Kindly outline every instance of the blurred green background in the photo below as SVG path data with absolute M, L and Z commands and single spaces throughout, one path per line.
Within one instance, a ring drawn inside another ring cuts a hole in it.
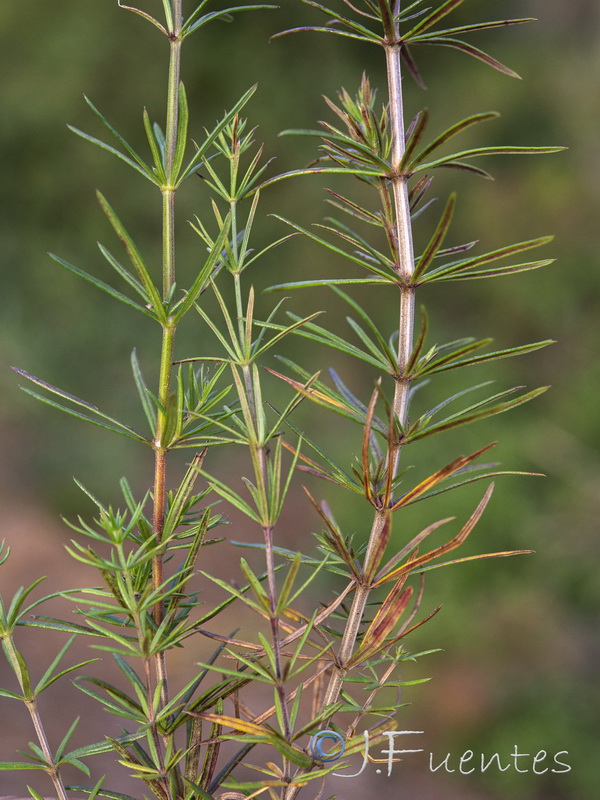
M 488 753 L 567 751 L 572 770 L 564 774 L 429 774 L 425 760 L 407 763 L 397 797 L 475 800 L 589 800 L 596 796 L 600 693 L 598 686 L 598 498 L 600 419 L 598 210 L 600 199 L 598 128 L 600 124 L 600 9 L 596 0 L 488 0 L 466 3 L 454 20 L 533 16 L 540 22 L 472 39 L 523 76 L 514 81 L 452 51 L 423 50 L 418 54 L 428 89 L 425 94 L 407 81 L 407 119 L 427 104 L 433 133 L 472 113 L 497 109 L 503 117 L 463 137 L 462 144 L 563 144 L 570 150 L 554 156 L 493 159 L 484 164 L 497 177 L 493 184 L 455 171 L 436 180 L 440 203 L 455 186 L 460 200 L 450 243 L 481 239 L 486 249 L 553 232 L 557 240 L 539 257 L 557 256 L 557 265 L 512 278 L 451 284 L 421 293 L 432 320 L 431 341 L 491 334 L 499 348 L 552 337 L 558 343 L 544 351 L 473 372 L 471 384 L 495 377 L 499 387 L 553 385 L 550 392 L 520 410 L 417 446 L 407 459 L 422 477 L 456 456 L 498 439 L 495 455 L 506 468 L 546 472 L 547 479 L 503 479 L 466 553 L 525 547 L 538 551 L 527 558 L 467 565 L 431 573 L 424 610 L 444 604 L 442 612 L 406 645 L 414 650 L 440 646 L 444 651 L 418 663 L 408 677 L 432 676 L 431 684 L 412 689 L 401 727 L 427 731 L 425 749 L 441 756 L 472 750 Z M 152 466 L 136 446 L 62 416 L 20 394 L 13 363 L 133 422 L 139 419 L 128 363 L 134 345 L 151 375 L 158 340 L 152 326 L 56 266 L 46 255 L 48 250 L 106 279 L 96 240 L 117 248 L 93 194 L 100 187 L 152 261 L 160 252 L 160 206 L 149 185 L 111 157 L 68 132 L 66 122 L 98 136 L 102 131 L 82 98 L 84 91 L 132 144 L 144 147 L 142 108 L 162 120 L 167 51 L 157 31 L 108 0 L 3 0 L 0 10 L 1 120 L 0 416 L 2 531 L 15 552 L 0 578 L 2 594 L 47 573 L 49 589 L 82 582 L 80 571 L 62 552 L 69 532 L 59 519 L 91 511 L 71 479 L 75 475 L 102 497 L 116 499 L 117 479 L 123 474 L 144 491 Z M 190 38 L 184 47 L 184 78 L 190 99 L 192 133 L 212 124 L 255 81 L 260 88 L 246 110 L 278 172 L 304 166 L 315 154 L 316 140 L 276 136 L 283 128 L 312 127 L 328 114 L 321 95 L 333 97 L 342 85 L 353 93 L 365 69 L 384 100 L 383 57 L 377 48 L 310 33 L 268 42 L 275 31 L 320 19 L 294 0 L 283 0 L 280 10 L 241 15 L 235 25 L 217 24 Z M 285 232 L 267 213 L 280 213 L 306 226 L 328 214 L 323 180 L 303 178 L 278 184 L 265 193 L 255 247 Z M 328 258 L 311 243 L 296 239 L 264 260 L 253 277 L 256 287 L 323 274 L 341 275 L 347 263 Z M 184 222 L 207 205 L 201 181 L 180 192 L 180 264 L 190 276 L 203 250 Z M 359 448 L 360 430 L 303 411 L 308 433 L 349 455 Z M 438 515 L 465 519 L 480 496 L 477 485 L 408 516 L 407 530 Z M 299 313 L 328 307 L 326 323 L 346 335 L 343 308 L 326 293 L 295 293 L 288 306 Z M 32 735 L 8 700 L 1 706 L 2 760 L 12 759 L 16 748 Z M 317 525 L 298 489 L 281 529 L 288 547 Z M 368 515 L 331 491 L 328 495 L 342 525 L 362 535 Z M 197 355 L 215 346 L 201 329 L 187 323 L 180 338 L 178 356 Z M 298 341 L 286 351 L 312 371 L 329 367 L 329 354 Z M 372 374 L 341 358 L 334 366 L 354 389 L 369 397 Z M 374 292 L 364 303 L 388 331 L 395 325 L 395 302 Z M 422 402 L 431 402 L 471 376 L 434 380 Z M 24 777 L 0 774 L 0 794 L 22 790 Z M 341 785 L 345 797 L 362 797 L 370 784 Z M 422 217 L 416 238 L 422 245 L 435 217 Z M 54 714 L 67 701 L 60 692 L 47 708 Z M 159 0 L 148 0 L 142 7 L 159 12 Z M 88 717 L 85 730 L 93 737 L 96 723 Z M 259 301 L 267 310 L 273 297 Z

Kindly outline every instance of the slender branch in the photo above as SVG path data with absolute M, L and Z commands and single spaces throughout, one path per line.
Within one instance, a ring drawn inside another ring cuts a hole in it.
M 264 528 L 266 558 L 267 562 L 267 574 L 270 608 L 270 620 L 277 684 L 276 688 L 280 703 L 285 739 L 291 741 L 291 726 L 287 704 L 287 699 L 284 682 L 281 640 L 277 610 L 277 592 L 275 580 L 275 570 L 273 550 L 273 527 Z M 285 767 L 289 769 L 287 761 Z
M 414 270 L 414 255 L 407 178 L 400 170 L 400 165 L 405 148 L 400 44 L 393 43 L 385 46 L 389 97 L 389 113 L 392 136 L 392 165 L 394 174 L 392 186 L 395 214 L 395 248 L 398 255 L 396 270 L 403 281 L 400 287 L 399 338 L 393 409 L 395 418 L 401 429 L 407 422 L 410 381 L 405 372 L 413 347 L 414 309 L 414 288 L 407 285 Z M 330 705 L 336 702 L 340 693 L 345 672 L 344 666 L 352 656 L 370 591 L 369 585 L 359 585 L 356 590 L 337 658 L 337 667 L 332 675 L 325 696 L 324 705 Z M 369 563 L 381 537 L 386 521 L 386 511 L 377 511 L 374 518 L 365 557 L 365 564 Z M 390 458 L 388 469 L 396 475 L 403 438 L 396 436 L 390 444 Z M 397 29 L 395 39 L 399 38 Z
M 281 719 L 284 737 L 290 743 L 292 738 L 292 727 L 290 719 L 284 672 L 282 645 L 277 598 L 276 574 L 273 544 L 273 525 L 270 521 L 262 526 L 265 544 L 265 553 L 267 572 L 267 584 L 269 604 L 269 619 L 275 671 L 275 689 L 281 711 Z M 257 486 L 262 497 L 263 513 L 270 518 L 268 497 L 270 493 L 268 461 L 268 443 L 260 440 L 251 444 L 251 454 Z M 243 364 L 242 369 L 244 377 L 247 398 L 256 434 L 259 430 L 259 414 L 263 412 L 258 407 L 249 364 Z M 283 758 L 283 773 L 285 781 L 291 778 L 289 759 Z M 235 296 L 239 296 L 239 274 L 235 274 L 237 292 Z M 242 307 L 238 303 L 238 315 Z M 284 787 L 282 798 L 287 794 Z
M 165 172 L 168 184 L 161 188 L 163 199 L 163 301 L 168 302 L 175 283 L 175 189 L 172 185 L 172 176 L 178 137 L 179 111 L 178 99 L 181 67 L 181 54 L 182 0 L 172 0 L 172 8 L 174 29 L 169 32 L 170 47 L 165 148 Z M 158 542 L 162 540 L 166 501 L 166 459 L 169 442 L 164 440 L 168 422 L 169 402 L 172 380 L 173 349 L 176 326 L 169 321 L 163 327 L 158 398 L 160 404 L 157 415 L 157 423 L 154 445 L 155 455 L 153 529 Z M 168 703 L 168 684 L 165 652 L 160 652 L 155 656 L 155 668 L 157 681 L 161 682 L 163 703 Z M 162 585 L 164 578 L 163 556 L 160 551 L 153 560 L 153 587 L 156 591 Z M 164 613 L 163 604 L 161 600 L 154 606 L 154 619 L 157 626 L 162 622 Z
M 392 186 L 395 208 L 396 238 L 398 257 L 397 272 L 404 282 L 400 289 L 399 341 L 398 346 L 396 385 L 394 399 L 394 414 L 401 427 L 405 426 L 407 418 L 410 382 L 405 372 L 413 347 L 414 309 L 415 303 L 414 288 L 407 285 L 414 271 L 414 255 L 410 209 L 407 179 L 399 170 L 405 147 L 405 143 L 400 45 L 394 44 L 386 46 L 386 57 L 389 95 L 389 109 L 392 132 L 392 165 L 394 172 Z M 391 469 L 396 474 L 401 446 L 401 441 L 394 444 Z
M 30 715 L 40 746 L 45 758 L 47 767 L 46 771 L 53 783 L 57 796 L 57 800 L 69 800 L 60 773 L 60 768 L 56 763 L 52 754 L 34 695 L 30 696 L 21 677 L 21 670 L 19 664 L 19 658 L 11 635 L 5 635 L 2 639 L 7 657 L 12 664 L 24 697 L 24 701 Z
M 405 149 L 405 140 L 399 24 L 397 18 L 400 11 L 400 0 L 394 2 L 394 29 L 386 32 L 388 42 L 385 46 L 389 100 L 388 110 L 392 139 L 392 186 L 394 218 L 392 250 L 396 255 L 396 272 L 401 279 L 398 333 L 399 337 L 393 408 L 394 417 L 402 430 L 407 422 L 410 381 L 405 373 L 413 347 L 414 309 L 414 288 L 408 285 L 414 269 L 414 253 L 407 176 L 401 172 L 400 166 Z M 336 665 L 326 690 L 322 706 L 327 707 L 337 702 L 341 691 L 346 670 L 345 666 L 352 657 L 371 588 L 366 582 L 357 586 L 336 660 Z M 387 520 L 387 510 L 376 510 L 369 538 L 364 564 L 370 562 L 382 536 Z M 390 443 L 388 470 L 396 475 L 403 438 L 392 433 L 393 439 Z M 285 796 L 286 800 L 294 800 L 299 791 L 299 786 L 290 786 Z M 380 190 L 384 212 L 389 211 L 389 200 L 386 193 Z
M 58 800 L 68 800 L 67 793 L 59 773 L 59 768 L 54 761 L 37 706 L 36 700 L 26 702 L 27 707 L 33 723 L 39 743 L 49 768 L 48 772 L 57 793 Z
M 172 184 L 174 162 L 177 147 L 179 112 L 179 90 L 181 67 L 181 49 L 182 41 L 180 37 L 182 22 L 182 0 L 173 0 L 173 10 L 174 30 L 169 33 L 170 50 L 166 127 L 165 136 L 165 172 L 168 184 L 163 190 L 163 292 L 164 300 L 168 297 L 175 281 L 174 222 L 174 212 L 175 190 Z

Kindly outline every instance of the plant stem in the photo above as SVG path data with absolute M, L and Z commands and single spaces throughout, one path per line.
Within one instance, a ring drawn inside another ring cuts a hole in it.
M 168 302 L 175 283 L 175 189 L 172 183 L 174 162 L 177 145 L 179 114 L 178 96 L 180 79 L 181 52 L 182 0 L 172 0 L 172 8 L 174 28 L 169 34 L 170 47 L 165 150 L 165 171 L 168 185 L 161 187 L 163 199 L 162 214 L 163 238 L 163 301 Z M 169 442 L 165 441 L 165 434 L 168 423 L 169 401 L 171 389 L 173 353 L 176 325 L 169 320 L 163 327 L 158 398 L 160 405 L 157 415 L 157 423 L 154 445 L 155 453 L 153 527 L 157 542 L 161 543 L 165 516 L 167 455 Z M 155 657 L 156 680 L 162 683 L 162 703 L 168 702 L 168 684 L 165 652 L 160 652 Z M 164 578 L 164 566 L 163 555 L 160 551 L 153 560 L 153 586 L 155 591 L 162 585 Z M 157 627 L 162 622 L 164 614 L 163 601 L 158 601 L 154 608 L 154 617 Z
M 393 31 L 387 31 L 386 55 L 389 102 L 388 109 L 392 139 L 392 176 L 391 180 L 394 211 L 394 249 L 397 254 L 396 271 L 400 279 L 400 302 L 398 332 L 399 337 L 393 408 L 394 418 L 402 429 L 407 420 L 410 381 L 405 372 L 413 347 L 414 309 L 414 288 L 408 285 L 414 270 L 414 256 L 410 207 L 407 178 L 401 171 L 400 166 L 405 149 L 405 141 L 399 23 L 395 21 Z M 346 671 L 345 666 L 352 657 L 371 588 L 368 583 L 362 583 L 357 586 L 336 659 L 337 663 L 326 690 L 323 702 L 324 707 L 335 704 L 338 700 Z M 375 514 L 369 538 L 364 564 L 370 563 L 386 524 L 388 513 L 386 509 L 378 509 Z M 397 470 L 402 443 L 402 436 L 397 437 L 394 431 L 389 447 L 388 469 L 395 475 Z M 300 790 L 300 786 L 289 786 L 285 795 L 286 800 L 293 800 Z M 396 1 L 394 11 L 396 17 L 400 11 L 400 1 Z M 387 197 L 382 197 L 382 202 L 387 203 Z
M 405 148 L 401 63 L 399 31 L 395 29 L 395 42 L 385 46 L 389 100 L 389 113 L 392 137 L 392 163 L 393 171 L 392 186 L 395 214 L 395 241 L 398 260 L 396 271 L 402 279 L 400 286 L 399 337 L 393 411 L 397 423 L 403 428 L 407 421 L 410 381 L 405 372 L 413 347 L 414 309 L 414 288 L 407 285 L 414 270 L 414 257 L 409 197 L 406 177 L 400 170 L 400 165 Z M 362 583 L 356 590 L 337 658 L 338 666 L 331 677 L 324 699 L 324 705 L 330 705 L 336 702 L 340 693 L 345 672 L 344 666 L 352 656 L 371 587 Z M 364 563 L 368 564 L 383 532 L 387 516 L 386 510 L 377 510 L 372 525 Z M 402 443 L 402 438 L 395 436 L 390 444 L 388 469 L 395 475 L 397 470 Z
M 175 189 L 173 185 L 173 168 L 177 146 L 179 114 L 179 90 L 181 67 L 181 49 L 182 41 L 180 37 L 182 21 L 182 0 L 173 0 L 173 10 L 174 29 L 170 34 L 170 50 L 166 125 L 165 138 L 165 169 L 168 185 L 163 188 L 163 299 L 167 299 L 175 282 L 174 219 Z
M 34 726 L 39 743 L 49 768 L 48 773 L 56 790 L 58 800 L 68 800 L 67 793 L 59 773 L 59 767 L 55 764 L 38 710 L 36 700 L 27 701 L 26 704 Z
M 405 372 L 413 347 L 415 292 L 414 288 L 407 285 L 414 271 L 414 255 L 409 197 L 407 179 L 399 170 L 405 148 L 405 144 L 400 45 L 395 43 L 386 47 L 386 57 L 389 95 L 389 109 L 392 132 L 392 164 L 394 175 L 392 182 L 395 209 L 396 235 L 396 243 L 398 255 L 397 273 L 403 280 L 400 290 L 399 336 L 397 362 L 397 374 L 394 401 L 394 413 L 396 419 L 403 428 L 407 419 L 410 381 Z M 401 441 L 393 443 L 391 470 L 396 474 L 401 446 Z M 400 31 L 395 30 L 397 39 Z
M 36 702 L 35 695 L 26 689 L 24 681 L 21 677 L 22 673 L 18 655 L 11 635 L 4 635 L 3 641 L 7 658 L 12 664 L 24 697 L 24 702 L 30 715 L 40 746 L 45 758 L 47 767 L 46 771 L 53 783 L 57 796 L 57 800 L 69 800 L 59 771 L 59 767 L 54 760 Z
M 280 632 L 277 610 L 277 592 L 275 578 L 275 570 L 273 548 L 273 527 L 264 528 L 265 547 L 267 566 L 267 574 L 270 608 L 270 619 L 277 684 L 276 688 L 280 703 L 285 739 L 291 741 L 291 727 L 287 705 L 287 700 L 284 682 Z M 284 768 L 289 769 L 287 760 Z

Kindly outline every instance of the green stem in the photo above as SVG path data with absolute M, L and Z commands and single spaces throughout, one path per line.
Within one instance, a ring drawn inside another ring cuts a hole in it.
M 163 196 L 162 213 L 163 245 L 163 301 L 168 302 L 175 283 L 175 188 L 171 185 L 178 136 L 179 108 L 178 98 L 181 67 L 181 54 L 182 0 L 172 0 L 173 30 L 169 32 L 170 47 L 165 150 L 165 169 L 168 185 L 160 188 Z M 168 422 L 169 401 L 172 381 L 174 341 L 176 326 L 169 321 L 163 327 L 158 398 L 160 405 L 158 410 L 156 432 L 154 444 L 155 454 L 153 526 L 158 543 L 162 540 L 166 502 L 166 460 L 169 442 L 164 440 Z M 154 660 L 157 681 L 162 682 L 162 702 L 168 702 L 168 683 L 165 652 L 157 654 Z M 164 580 L 164 556 L 160 551 L 153 560 L 153 587 L 156 591 Z M 156 625 L 160 625 L 164 616 L 164 604 L 159 600 L 154 609 L 154 618 Z
M 58 800 L 69 800 L 60 773 L 60 769 L 54 760 L 36 702 L 35 696 L 30 696 L 21 677 L 21 669 L 17 652 L 11 635 L 5 635 L 3 641 L 7 658 L 12 664 L 24 697 L 24 701 L 29 713 L 42 751 L 47 765 L 46 771 L 52 781 Z
M 281 640 L 277 610 L 277 592 L 275 576 L 275 569 L 273 547 L 273 527 L 268 527 L 263 529 L 265 541 L 265 550 L 267 565 L 267 575 L 270 610 L 270 622 L 277 684 L 276 689 L 281 710 L 284 735 L 287 741 L 291 741 L 292 731 L 287 702 L 287 697 L 284 682 Z M 289 779 L 289 762 L 284 758 L 284 773 L 285 779 Z
M 170 392 L 172 377 L 172 369 L 174 338 L 176 329 L 174 325 L 164 325 L 163 332 L 158 398 L 162 408 L 158 409 L 156 433 L 154 443 L 155 455 L 153 529 L 159 543 L 162 539 L 166 500 L 166 459 L 169 443 L 164 439 L 167 427 Z M 154 588 L 158 589 L 163 580 L 163 567 L 162 556 L 158 555 L 154 560 L 153 566 L 154 578 Z M 155 620 L 158 625 L 162 620 L 163 614 L 162 603 L 158 603 L 155 609 Z
M 163 198 L 163 300 L 168 301 L 175 281 L 175 190 L 169 187 L 162 190 Z
M 174 30 L 169 31 L 170 51 L 167 109 L 165 160 L 166 174 L 170 180 L 173 166 L 177 142 L 178 112 L 178 100 L 181 66 L 181 49 L 182 41 L 181 37 L 182 21 L 182 0 L 172 0 Z

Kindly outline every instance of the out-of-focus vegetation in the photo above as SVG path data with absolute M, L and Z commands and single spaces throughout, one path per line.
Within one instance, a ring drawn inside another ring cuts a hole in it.
M 430 104 L 437 130 L 475 111 L 498 110 L 502 117 L 477 131 L 478 144 L 565 144 L 571 149 L 561 155 L 491 161 L 494 184 L 453 173 L 460 209 L 453 231 L 454 243 L 472 240 L 474 231 L 487 230 L 485 248 L 553 232 L 557 264 L 519 277 L 446 286 L 427 297 L 435 340 L 494 332 L 499 348 L 551 337 L 559 342 L 541 353 L 495 364 L 489 373 L 502 386 L 552 384 L 553 390 L 520 410 L 444 438 L 452 455 L 499 438 L 496 456 L 507 468 L 547 472 L 546 480 L 505 478 L 469 547 L 471 552 L 531 546 L 538 554 L 519 560 L 475 564 L 433 574 L 428 583 L 428 609 L 444 601 L 444 611 L 420 631 L 420 643 L 446 651 L 418 665 L 430 671 L 432 682 L 411 692 L 406 726 L 428 731 L 428 747 L 441 754 L 471 750 L 511 753 L 516 742 L 524 752 L 568 750 L 572 771 L 565 775 L 504 774 L 438 777 L 437 798 L 451 797 L 458 786 L 482 796 L 554 800 L 595 796 L 594 755 L 600 723 L 598 677 L 598 546 L 600 342 L 597 302 L 600 291 L 600 261 L 595 214 L 600 202 L 600 163 L 597 144 L 600 117 L 599 68 L 600 8 L 595 0 L 485 0 L 481 17 L 534 16 L 540 22 L 485 36 L 485 47 L 523 76 L 522 83 L 503 77 L 451 52 L 430 53 L 424 75 L 429 89 L 409 92 L 407 117 Z M 129 369 L 129 347 L 136 342 L 142 359 L 149 330 L 91 287 L 61 271 L 45 254 L 49 250 L 101 276 L 101 258 L 92 243 L 110 235 L 93 193 L 96 187 L 119 202 L 119 212 L 148 255 L 160 247 L 160 209 L 142 181 L 124 180 L 120 164 L 67 131 L 66 121 L 94 134 L 96 122 L 82 98 L 84 91 L 133 143 L 143 143 L 140 96 L 156 118 L 164 73 L 149 26 L 118 8 L 116 0 L 3 0 L 0 10 L 1 109 L 0 156 L 2 178 L 0 300 L 0 495 L 7 510 L 2 527 L 13 548 L 44 552 L 44 571 L 52 571 L 48 536 L 59 552 L 62 541 L 55 518 L 80 512 L 85 504 L 70 478 L 74 474 L 104 497 L 115 493 L 119 476 L 137 473 L 140 486 L 149 481 L 149 465 L 138 465 L 138 448 L 81 426 L 20 395 L 9 364 L 16 364 L 124 416 L 137 414 Z M 276 135 L 283 128 L 311 127 L 328 113 L 320 95 L 334 96 L 342 84 L 353 91 L 367 63 L 373 85 L 384 85 L 377 52 L 357 60 L 357 46 L 309 34 L 267 42 L 281 28 L 307 23 L 308 11 L 288 0 L 279 11 L 242 17 L 235 26 L 218 25 L 186 46 L 186 78 L 193 124 L 210 124 L 255 81 L 261 86 L 247 111 L 278 171 L 302 166 L 314 156 L 314 142 Z M 327 214 L 322 181 L 309 178 L 274 185 L 264 196 L 264 206 L 306 225 Z M 298 239 L 274 252 L 262 267 L 261 286 L 340 270 L 309 243 Z M 328 296 L 296 294 L 290 306 L 309 311 L 327 304 L 330 324 L 344 325 L 344 311 Z M 206 203 L 200 179 L 185 195 L 190 217 Z M 196 354 L 205 346 L 191 328 L 182 338 L 180 356 Z M 183 265 L 197 258 L 198 239 L 182 228 Z M 39 512 L 29 531 L 12 523 L 26 506 Z M 449 458 L 419 444 L 434 469 Z M 475 496 L 464 489 L 464 506 L 450 512 L 466 516 Z M 264 219 L 265 237 L 278 235 L 277 221 Z M 319 436 L 328 437 L 330 421 L 325 412 Z M 16 584 L 35 579 L 38 573 L 14 577 Z M 396 313 L 383 305 L 370 310 L 379 315 Z M 311 514 L 299 496 L 296 514 Z M 293 355 L 301 363 L 303 343 L 300 339 Z M 294 519 L 289 519 L 289 540 L 294 542 Z

